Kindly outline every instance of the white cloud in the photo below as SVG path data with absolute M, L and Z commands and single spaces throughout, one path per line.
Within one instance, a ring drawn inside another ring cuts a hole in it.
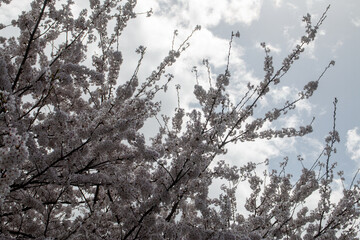
M 308 8 L 312 8 L 314 0 L 306 0 L 307 9 Z
M 291 8 L 293 10 L 300 8 L 299 7 L 293 3 L 287 2 L 285 0 L 285 5 L 289 8 Z M 274 4 L 276 8 L 279 8 L 283 6 L 283 0 L 273 0 Z
M 358 17 L 351 19 L 352 24 L 356 25 L 354 26 L 356 27 L 360 27 L 360 18 Z
M 200 25 L 203 27 L 213 27 L 218 25 L 222 21 L 230 24 L 243 23 L 248 25 L 259 18 L 262 4 L 262 0 L 225 0 L 221 1 L 215 0 L 184 0 L 170 1 L 162 0 L 160 6 L 163 9 L 154 9 L 154 12 L 160 14 L 165 14 L 175 19 L 180 26 L 191 26 Z
M 338 40 L 335 45 L 334 44 L 331 50 L 333 53 L 337 51 L 342 45 L 343 47 L 344 42 L 340 40 Z
M 298 128 L 301 124 L 301 120 L 299 116 L 294 114 L 291 115 L 286 117 L 287 118 L 282 121 L 283 122 L 282 127 L 287 128 Z
M 290 3 L 286 3 L 287 6 L 293 10 L 299 9 L 297 8 L 299 7 L 294 4 Z
M 181 3 L 176 6 L 178 12 L 173 14 L 175 15 L 173 16 L 178 17 L 178 21 L 187 24 L 191 23 L 196 25 L 197 24 L 201 25 L 202 27 L 215 26 L 219 23 L 223 16 L 222 16 L 225 9 L 226 9 L 227 1 L 207 0 L 209 1 L 187 0 L 180 0 Z
M 276 7 L 281 7 L 282 3 L 282 0 L 274 0 L 274 3 Z
M 313 9 L 314 7 L 315 6 L 319 3 L 325 2 L 326 4 L 327 2 L 323 0 L 306 0 L 306 3 L 307 9 Z
M 283 104 L 288 100 L 294 99 L 294 97 L 298 96 L 299 90 L 295 88 L 292 88 L 288 86 L 281 86 L 283 87 L 273 89 L 269 92 L 269 96 L 271 100 L 275 104 L 280 105 L 278 104 Z M 313 110 L 314 104 L 309 101 L 310 100 L 304 99 L 296 103 L 296 110 L 299 112 L 306 112 L 307 114 L 311 114 L 312 110 Z
M 239 22 L 240 23 L 251 24 L 251 22 L 258 19 L 260 15 L 261 5 L 262 7 L 262 1 L 260 0 L 230 0 L 230 2 L 228 6 L 227 11 L 223 12 L 225 13 L 225 20 L 227 23 L 234 24 Z
M 300 101 L 296 104 L 296 108 L 298 111 L 302 111 L 305 112 L 309 115 L 311 114 L 313 109 L 315 106 L 315 104 L 310 102 L 308 99 L 304 99 Z
M 0 22 L 4 24 L 10 24 L 10 23 L 12 19 L 16 19 L 19 14 L 23 11 L 30 9 L 30 1 L 14 1 L 10 4 L 2 4 L 0 8 Z
M 293 95 L 290 87 L 286 86 L 282 86 L 281 88 L 274 89 L 270 92 L 270 96 L 273 101 L 277 104 L 281 102 L 281 103 L 285 100 L 289 98 L 289 96 Z
M 226 156 L 229 160 L 236 165 L 240 166 L 248 162 L 253 162 L 258 163 L 263 162 L 266 158 L 270 158 L 277 157 L 280 153 L 279 149 L 274 144 L 272 141 L 264 140 L 258 140 L 254 142 L 240 142 L 236 144 L 228 144 L 228 152 Z
M 346 147 L 348 152 L 353 160 L 360 159 L 360 135 L 358 132 L 358 127 L 355 127 L 355 128 L 348 130 L 347 133 Z

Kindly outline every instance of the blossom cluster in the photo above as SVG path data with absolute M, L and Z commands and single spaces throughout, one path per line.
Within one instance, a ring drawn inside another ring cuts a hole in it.
M 167 71 L 189 46 L 189 38 L 202 27 L 196 26 L 190 36 L 176 48 L 172 48 L 155 70 L 144 80 L 137 75 L 147 49 L 141 45 L 136 51 L 140 56 L 133 74 L 127 81 L 118 78 L 124 61 L 118 40 L 131 19 L 137 16 L 135 0 L 90 0 L 89 8 L 75 14 L 73 1 L 49 0 L 33 0 L 30 11 L 24 11 L 9 24 L 0 23 L 0 31 L 17 28 L 20 36 L 0 39 L 0 238 L 71 239 L 287 239 L 353 239 L 359 231 L 356 222 L 359 217 L 359 182 L 344 190 L 341 200 L 335 203 L 330 201 L 335 166 L 330 157 L 335 150 L 334 144 L 339 140 L 335 126 L 326 139 L 324 152 L 325 161 L 317 159 L 312 168 L 304 168 L 297 181 L 284 172 L 288 158 L 283 162 L 281 171 L 267 170 L 262 177 L 257 170 L 258 165 L 251 162 L 239 167 L 231 165 L 226 158 L 228 144 L 263 139 L 304 136 L 312 131 L 311 124 L 294 128 L 268 129 L 266 123 L 272 122 L 293 109 L 298 101 L 311 97 L 320 81 L 310 82 L 293 102 L 287 101 L 284 106 L 274 108 L 261 117 L 254 117 L 260 99 L 267 96 L 272 83 L 278 84 L 308 43 L 313 40 L 326 14 L 322 16 L 317 25 L 311 26 L 310 16 L 306 16 L 306 35 L 277 71 L 265 43 L 264 80 L 256 86 L 249 84 L 248 91 L 239 102 L 233 102 L 227 92 L 232 80 L 228 65 L 224 73 L 217 75 L 215 84 L 207 88 L 197 83 L 193 90 L 199 106 L 190 110 L 180 107 L 179 85 L 175 86 L 178 93 L 178 104 L 173 117 L 160 115 L 161 104 L 153 99 L 162 90 L 166 91 L 175 77 Z M 237 188 L 241 182 L 247 182 L 252 190 L 244 204 L 248 214 L 241 214 L 237 209 Z M 160 126 L 156 135 L 148 141 L 140 131 L 149 119 L 156 119 Z M 305 202 L 316 192 L 321 196 L 316 208 L 309 209 Z M 211 196 L 210 191 L 214 181 L 221 179 L 220 196 Z M 99 54 L 90 55 L 88 45 L 97 46 Z M 232 33 L 228 55 L 230 54 L 233 38 L 241 35 Z M 12 2 L 8 0 L 0 0 L 0 6 Z M 209 60 L 203 61 L 210 74 Z

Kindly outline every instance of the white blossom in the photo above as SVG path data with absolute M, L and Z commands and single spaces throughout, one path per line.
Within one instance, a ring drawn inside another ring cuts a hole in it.
M 300 177 L 294 178 L 286 172 L 286 165 L 291 159 L 286 157 L 280 166 L 281 170 L 269 170 L 269 158 L 264 161 L 266 169 L 261 176 L 257 169 L 259 164 L 249 162 L 241 166 L 232 165 L 226 156 L 228 144 L 266 139 L 303 136 L 312 132 L 311 124 L 290 128 L 268 128 L 267 123 L 276 121 L 289 111 L 293 110 L 297 102 L 312 96 L 319 84 L 319 80 L 308 83 L 296 99 L 286 101 L 283 107 L 275 106 L 260 116 L 257 106 L 261 98 L 267 98 L 273 83 L 278 84 L 316 34 L 326 15 L 326 11 L 314 27 L 310 15 L 305 15 L 306 33 L 277 70 L 274 65 L 270 50 L 265 43 L 261 44 L 265 50 L 264 79 L 257 85 L 248 83 L 247 92 L 238 102 L 230 98 L 228 91 L 233 81 L 228 66 L 222 74 L 211 73 L 209 61 L 203 60 L 209 75 L 208 85 L 201 85 L 201 73 L 195 69 L 197 83 L 193 89 L 197 102 L 193 109 L 180 105 L 180 85 L 172 85 L 172 81 L 179 76 L 168 72 L 168 67 L 173 65 L 189 46 L 190 37 L 202 27 L 196 26 L 187 39 L 176 48 L 174 44 L 162 61 L 145 79 L 138 73 L 147 49 L 140 45 L 136 51 L 139 55 L 138 64 L 129 79 L 119 79 L 125 60 L 117 43 L 129 21 L 137 15 L 135 11 L 136 1 L 90 0 L 88 9 L 75 10 L 74 1 L 48 0 L 34 0 L 29 11 L 22 12 L 11 24 L 20 35 L 0 39 L 0 238 L 71 239 L 323 239 L 355 239 L 359 231 L 359 183 L 354 181 L 338 202 L 331 202 L 335 166 L 330 157 L 335 151 L 334 144 L 340 140 L 335 124 L 325 141 L 324 151 L 311 168 L 303 167 Z M 168 89 L 167 95 L 173 87 L 178 92 L 178 105 L 172 117 L 161 114 L 161 103 L 155 101 L 157 94 Z M 238 211 L 237 192 L 240 182 L 248 183 L 251 192 L 242 204 L 248 212 L 244 215 Z M 142 131 L 148 120 L 156 119 L 160 126 L 155 136 L 148 140 Z M 314 209 L 309 209 L 306 203 L 317 192 L 321 198 Z M 220 194 L 213 196 L 211 189 L 215 180 L 221 180 Z M 230 54 L 233 37 L 240 37 L 240 32 L 232 33 L 228 55 Z M 9 30 L 4 23 L 0 23 L 1 32 Z M 0 4 L 10 4 L 11 0 L 0 0 Z M 214 83 L 209 74 L 217 75 Z M 335 62 L 331 61 L 323 73 Z M 96 54 L 88 50 L 96 48 Z M 174 36 L 181 35 L 175 30 Z M 153 12 L 150 8 L 146 16 Z M 336 99 L 334 114 L 335 123 Z

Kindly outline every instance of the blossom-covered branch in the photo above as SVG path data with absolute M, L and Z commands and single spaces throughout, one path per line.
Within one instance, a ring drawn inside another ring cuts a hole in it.
M 10 23 L 0 23 L 0 32 L 12 28 L 18 29 L 19 36 L 0 37 L 0 238 L 68 239 L 312 239 L 353 239 L 358 234 L 359 202 L 359 182 L 354 178 L 350 188 L 345 189 L 339 202 L 331 202 L 335 166 L 331 158 L 335 150 L 335 143 L 339 140 L 335 122 L 336 110 L 334 108 L 334 123 L 323 152 L 310 168 L 303 167 L 298 180 L 285 172 L 289 158 L 285 158 L 280 171 L 269 169 L 268 161 L 263 162 L 267 169 L 262 177 L 257 170 L 258 164 L 249 162 L 243 166 L 230 166 L 226 156 L 228 144 L 280 137 L 298 137 L 312 132 L 312 123 L 298 128 L 267 129 L 265 123 L 274 122 L 281 116 L 294 109 L 299 102 L 311 97 L 325 73 L 335 62 L 330 62 L 318 79 L 307 84 L 298 96 L 268 110 L 260 117 L 254 118 L 260 99 L 267 97 L 273 83 L 278 84 L 300 56 L 305 46 L 315 39 L 317 31 L 326 17 L 328 7 L 315 26 L 311 25 L 311 15 L 305 16 L 306 32 L 299 43 L 276 70 L 269 48 L 265 45 L 264 78 L 257 86 L 249 83 L 245 94 L 232 102 L 228 92 L 232 79 L 230 71 L 232 45 L 240 33 L 231 33 L 225 71 L 215 77 L 209 59 L 203 61 L 208 74 L 209 88 L 200 85 L 198 71 L 194 68 L 197 82 L 193 92 L 200 106 L 190 109 L 181 100 L 180 85 L 176 85 L 177 106 L 173 117 L 162 115 L 164 124 L 160 123 L 161 103 L 155 100 L 161 89 L 165 91 L 176 77 L 167 70 L 189 49 L 191 37 L 202 28 L 198 26 L 176 47 L 174 39 L 180 33 L 175 30 L 170 51 L 146 79 L 139 78 L 139 70 L 145 62 L 146 47 L 140 46 L 135 50 L 140 56 L 129 80 L 119 79 L 125 63 L 118 40 L 130 21 L 137 16 L 135 0 L 89 0 L 89 5 L 75 14 L 73 1 L 51 0 L 33 0 L 29 10 L 23 12 Z M 247 215 L 237 210 L 237 188 L 245 181 L 252 190 L 244 204 Z M 160 125 L 158 132 L 148 142 L 141 130 L 149 119 L 156 119 Z M 222 180 L 219 197 L 208 194 L 216 179 Z M 305 202 L 316 193 L 321 197 L 317 206 L 310 210 Z M 98 49 L 100 54 L 93 54 L 88 51 L 90 47 Z M 152 15 L 150 9 L 145 15 Z M 10 4 L 10 0 L 0 2 Z

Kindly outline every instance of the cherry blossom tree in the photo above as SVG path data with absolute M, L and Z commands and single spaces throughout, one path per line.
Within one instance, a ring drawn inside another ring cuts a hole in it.
M 266 44 L 261 44 L 265 51 L 264 78 L 258 85 L 248 84 L 247 92 L 238 103 L 230 100 L 227 90 L 231 77 L 228 60 L 226 70 L 217 76 L 215 85 L 208 87 L 196 84 L 193 91 L 200 107 L 191 109 L 177 107 L 172 118 L 164 116 L 156 135 L 148 142 L 141 130 L 147 120 L 159 116 L 161 104 L 153 99 L 159 92 L 165 90 L 174 77 L 166 71 L 188 47 L 191 35 L 201 29 L 199 25 L 184 42 L 173 48 L 156 69 L 144 80 L 138 79 L 138 72 L 147 49 L 141 45 L 136 51 L 139 56 L 138 64 L 130 80 L 119 79 L 120 67 L 124 64 L 118 41 L 128 22 L 137 16 L 135 10 L 136 0 L 89 0 L 89 6 L 75 15 L 72 9 L 74 1 L 34 0 L 29 11 L 22 12 L 16 19 L 0 24 L 1 32 L 16 28 L 18 32 L 9 37 L 0 36 L 0 238 L 61 239 L 317 239 L 355 239 L 358 233 L 359 203 L 360 199 L 359 184 L 355 177 L 338 202 L 331 202 L 335 165 L 331 158 L 339 138 L 335 125 L 337 99 L 334 103 L 334 126 L 326 140 L 324 149 L 311 168 L 303 167 L 299 179 L 293 179 L 285 170 L 288 159 L 283 160 L 281 171 L 269 170 L 260 175 L 256 170 L 257 164 L 249 162 L 243 166 L 232 166 L 225 160 L 218 160 L 220 155 L 226 160 L 227 144 L 266 139 L 302 136 L 312 132 L 311 125 L 294 128 L 269 129 L 264 126 L 295 108 L 297 103 L 312 96 L 324 74 L 334 62 L 330 62 L 319 79 L 308 83 L 295 99 L 287 102 L 281 107 L 270 109 L 263 117 L 254 118 L 260 98 L 265 98 L 271 87 L 278 84 L 304 50 L 305 46 L 314 40 L 317 32 L 326 17 L 327 9 L 314 25 L 309 14 L 303 18 L 306 28 L 296 47 L 284 60 L 280 69 L 275 69 L 270 51 Z M 248 182 L 252 191 L 244 204 L 248 214 L 240 213 L 236 207 L 236 190 L 241 182 Z M 209 196 L 209 188 L 216 178 L 230 184 L 222 184 L 220 196 L 213 198 Z M 316 207 L 309 210 L 305 201 L 316 192 L 320 197 Z M 88 46 L 96 46 L 102 54 L 92 56 L 87 51 Z M 229 43 L 229 57 L 232 44 L 239 33 L 233 33 Z M 11 0 L 1 0 L 0 5 L 11 4 Z

